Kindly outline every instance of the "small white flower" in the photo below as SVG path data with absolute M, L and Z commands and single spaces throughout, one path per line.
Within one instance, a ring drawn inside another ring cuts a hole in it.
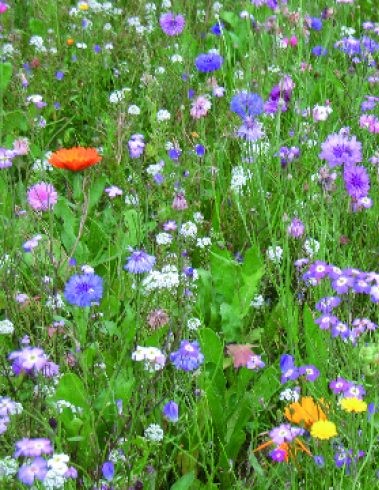
M 4 459 L 0 459 L 0 481 L 6 478 L 13 476 L 17 473 L 19 466 L 18 462 L 10 456 L 6 456 Z
M 170 112 L 165 109 L 160 109 L 157 113 L 157 120 L 160 122 L 169 120 L 171 117 L 171 116 Z
M 77 44 L 76 42 L 76 47 L 79 49 L 87 49 L 87 44 L 83 42 L 78 42 Z
M 193 214 L 193 218 L 195 222 L 195 223 L 199 224 L 203 223 L 204 219 L 204 217 L 202 213 L 200 212 L 196 212 Z
M 128 108 L 128 114 L 133 115 L 139 115 L 141 112 L 140 108 L 136 105 L 130 105 Z
M 145 438 L 146 438 L 151 441 L 155 442 L 159 442 L 163 440 L 164 434 L 164 433 L 161 427 L 157 424 L 151 424 L 145 429 L 144 434 Z
M 167 9 L 171 8 L 171 1 L 169 0 L 162 0 L 162 4 L 161 5 L 162 9 Z
M 183 58 L 182 56 L 178 54 L 175 54 L 171 56 L 170 59 L 172 63 L 181 63 L 183 62 Z
M 103 29 L 104 31 L 108 31 L 112 30 L 112 25 L 110 23 L 106 23 L 105 25 L 104 23 Z
M 10 320 L 6 319 L 5 319 L 1 321 L 0 322 L 0 334 L 6 335 L 10 335 L 13 334 L 14 330 L 14 326 L 12 322 Z
M 159 245 L 168 245 L 172 243 L 173 239 L 172 235 L 168 233 L 164 232 L 163 232 L 156 235 L 156 243 Z
M 267 250 L 266 254 L 267 254 L 268 259 L 275 264 L 280 264 L 281 262 L 283 253 L 283 249 L 279 246 L 270 246 Z
M 185 237 L 186 238 L 195 238 L 197 234 L 197 228 L 196 224 L 190 221 L 189 221 L 182 224 L 180 229 L 179 234 Z
M 81 271 L 85 274 L 93 274 L 95 271 L 93 267 L 89 265 L 86 264 L 81 267 Z
M 155 74 L 159 75 L 164 74 L 166 70 L 165 69 L 164 67 L 160 66 L 161 67 L 157 67 L 155 71 Z
M 197 238 L 197 240 L 196 245 L 201 249 L 203 249 L 207 247 L 211 246 L 212 242 L 210 237 L 205 237 L 201 238 Z
M 299 389 L 295 389 L 287 388 L 280 393 L 279 398 L 282 401 L 287 401 L 296 402 L 299 400 L 300 396 L 300 391 Z
M 315 254 L 317 254 L 320 249 L 320 243 L 316 240 L 313 238 L 309 238 L 305 240 L 303 247 L 305 252 L 308 256 L 312 258 Z
M 253 308 L 257 309 L 262 308 L 265 304 L 265 300 L 263 296 L 264 295 L 258 294 L 257 296 L 256 294 L 250 304 Z
M 197 318 L 193 317 L 194 318 L 189 318 L 187 321 L 187 328 L 191 331 L 196 331 L 201 325 L 201 320 Z

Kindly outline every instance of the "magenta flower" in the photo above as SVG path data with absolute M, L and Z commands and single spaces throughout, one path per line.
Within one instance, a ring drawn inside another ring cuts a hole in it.
M 159 21 L 161 27 L 164 33 L 169 36 L 176 36 L 181 34 L 184 29 L 185 25 L 185 20 L 183 16 L 179 14 L 177 15 L 171 12 L 166 13 L 161 15 Z
M 1 1 L 0 2 L 0 14 L 2 14 L 6 12 L 8 10 L 9 6 L 9 5 Z
M 40 182 L 29 188 L 27 195 L 28 204 L 36 211 L 47 211 L 52 209 L 57 202 L 57 193 L 53 185 L 44 182 Z

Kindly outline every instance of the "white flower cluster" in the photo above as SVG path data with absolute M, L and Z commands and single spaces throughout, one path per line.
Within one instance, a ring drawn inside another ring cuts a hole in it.
M 265 300 L 263 296 L 264 295 L 258 294 L 257 296 L 256 294 L 250 304 L 253 308 L 258 309 L 262 308 L 265 304 Z
M 0 481 L 6 479 L 13 476 L 17 473 L 18 469 L 18 462 L 10 456 L 6 456 L 5 458 L 0 460 Z
M 269 260 L 275 264 L 280 264 L 282 260 L 283 250 L 280 246 L 270 246 L 267 250 L 266 254 Z
M 320 249 L 320 244 L 316 239 L 312 238 L 307 238 L 309 239 L 306 239 L 303 245 L 304 250 L 307 255 L 311 258 L 316 254 L 317 254 Z
M 189 221 L 182 224 L 179 233 L 181 235 L 185 238 L 195 238 L 197 234 L 197 228 L 196 224 L 190 221 Z
M 231 182 L 230 186 L 232 191 L 236 192 L 240 192 L 242 189 L 252 177 L 251 171 L 245 169 L 244 167 L 240 166 L 235 166 L 237 167 L 233 167 L 232 172 Z
M 191 318 L 190 317 L 187 321 L 187 328 L 191 331 L 197 331 L 198 329 L 201 325 L 201 320 L 195 317 Z
M 143 287 L 148 291 L 167 289 L 170 290 L 176 289 L 179 285 L 179 274 L 177 268 L 173 265 L 167 265 L 163 267 L 161 271 L 155 270 L 149 272 L 142 282 Z
M 55 406 L 57 411 L 59 414 L 63 412 L 63 410 L 67 408 L 70 409 L 73 414 L 79 413 L 78 414 L 82 413 L 83 409 L 80 407 L 74 405 L 67 401 L 62 399 L 63 400 L 58 400 L 55 402 Z
M 281 392 L 279 396 L 280 401 L 285 401 L 296 402 L 299 400 L 300 396 L 300 389 L 295 389 L 287 388 Z
M 171 115 L 169 111 L 165 109 L 159 109 L 156 116 L 158 121 L 161 122 L 165 121 L 170 120 L 171 116 Z
M 0 321 L 0 334 L 5 335 L 9 335 L 13 334 L 14 330 L 14 326 L 12 322 L 10 320 L 6 319 Z
M 154 442 L 158 442 L 162 441 L 164 436 L 164 432 L 161 427 L 157 424 L 151 424 L 145 429 L 144 434 L 145 438 L 149 440 Z
M 47 50 L 44 44 L 44 40 L 41 36 L 35 35 L 31 37 L 29 41 L 29 45 L 33 46 L 37 52 L 41 52 L 43 53 L 47 51 Z
M 196 245 L 201 249 L 207 248 L 207 247 L 211 246 L 212 242 L 210 237 L 204 237 L 202 238 L 197 238 Z
M 44 487 L 48 490 L 61 489 L 64 487 L 66 479 L 65 474 L 68 470 L 68 463 L 70 459 L 68 455 L 61 453 L 63 454 L 55 454 L 49 459 L 47 461 L 48 470 L 43 480 Z
M 137 348 L 132 354 L 132 360 L 139 362 L 144 360 L 144 366 L 146 371 L 153 372 L 158 371 L 162 369 L 165 365 L 166 357 L 161 350 L 155 347 L 149 347 L 137 346 Z
M 159 245 L 167 245 L 171 244 L 173 240 L 173 236 L 170 234 L 166 232 L 162 232 L 156 235 L 156 243 Z
M 126 87 L 119 90 L 112 92 L 109 97 L 109 103 L 110 101 L 113 105 L 114 104 L 118 103 L 125 99 L 125 97 L 126 93 L 130 91 L 130 88 Z
M 159 163 L 149 165 L 146 169 L 146 173 L 150 175 L 154 176 L 158 174 L 163 170 L 165 163 L 163 160 L 161 161 L 157 162 Z

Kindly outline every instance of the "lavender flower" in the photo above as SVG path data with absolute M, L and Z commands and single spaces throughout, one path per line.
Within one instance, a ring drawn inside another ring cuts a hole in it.
M 16 156 L 16 153 L 12 150 L 0 147 L 0 169 L 5 169 L 3 168 L 11 167 L 13 163 L 12 159 Z
M 101 277 L 95 274 L 84 274 L 80 275 L 73 275 L 68 281 L 65 286 L 64 294 L 66 301 L 72 305 L 83 307 L 90 307 L 94 302 L 98 302 L 101 300 L 103 293 L 103 281 Z
M 321 159 L 326 160 L 331 168 L 344 164 L 347 166 L 350 165 L 354 165 L 362 161 L 362 145 L 353 135 L 350 140 L 347 135 L 340 132 L 340 133 L 329 135 L 327 139 L 321 145 L 322 150 L 318 157 Z
M 26 457 L 39 457 L 45 454 L 50 454 L 54 451 L 50 440 L 46 438 L 23 438 L 15 443 L 16 450 L 13 457 L 17 458 L 21 456 Z
M 142 250 L 134 250 L 128 259 L 126 265 L 125 263 L 124 269 L 131 273 L 135 274 L 139 274 L 143 273 L 150 272 L 154 266 L 156 261 L 155 257 L 148 254 Z
M 129 153 L 131 158 L 136 159 L 134 158 L 138 158 L 143 154 L 145 146 L 144 137 L 144 136 L 140 134 L 133 134 L 128 142 Z
M 19 470 L 17 475 L 19 480 L 23 483 L 30 486 L 37 480 L 43 481 L 48 471 L 47 464 L 46 460 L 40 457 L 35 457 L 29 464 L 25 464 L 21 466 Z
M 320 371 L 314 366 L 310 365 L 304 365 L 306 366 L 301 366 L 299 369 L 299 375 L 301 376 L 305 375 L 305 379 L 312 382 L 316 380 L 320 375 Z
M 20 351 L 14 351 L 8 356 L 8 360 L 12 361 L 12 370 L 16 376 L 17 375 L 24 373 L 31 375 L 42 371 L 46 365 L 48 361 L 48 357 L 42 349 L 38 347 L 32 347 L 28 346 Z
M 361 166 L 351 165 L 352 166 L 345 167 L 343 175 L 345 183 L 346 191 L 353 199 L 357 199 L 365 197 L 368 193 L 370 188 L 370 181 L 369 176 L 365 167 Z
M 290 224 L 287 229 L 287 233 L 292 237 L 295 238 L 299 238 L 303 235 L 305 231 L 305 227 L 303 223 L 300 219 L 296 218 L 293 218 Z
M 191 342 L 187 340 L 182 340 L 180 344 L 180 348 L 176 351 L 170 354 L 170 360 L 174 365 L 176 369 L 181 370 L 188 371 L 192 371 L 198 368 L 204 361 L 204 357 L 200 350 L 199 345 L 197 341 Z
M 289 424 L 281 424 L 280 426 L 276 427 L 269 432 L 269 436 L 272 440 L 274 444 L 280 445 L 286 442 L 291 442 L 295 438 L 303 434 L 304 430 L 300 428 L 293 427 Z
M 181 15 L 176 15 L 171 12 L 168 12 L 161 15 L 159 21 L 161 27 L 164 33 L 169 36 L 176 36 L 181 34 L 184 29 L 185 25 L 185 18 Z
M 110 481 L 113 479 L 115 471 L 114 467 L 114 463 L 111 461 L 107 461 L 103 463 L 102 468 L 102 474 L 105 479 L 109 481 Z
M 179 409 L 177 403 L 171 400 L 163 406 L 163 414 L 166 419 L 171 422 L 177 422 L 179 419 Z

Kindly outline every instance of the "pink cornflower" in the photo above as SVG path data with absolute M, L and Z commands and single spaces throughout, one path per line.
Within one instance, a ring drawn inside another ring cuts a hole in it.
M 200 119 L 201 117 L 205 117 L 210 109 L 212 104 L 211 103 L 207 97 L 203 95 L 200 95 L 193 101 L 191 110 L 190 111 L 191 116 L 195 119 Z
M 36 184 L 29 188 L 27 195 L 27 200 L 32 209 L 36 211 L 47 211 L 52 209 L 57 202 L 57 193 L 53 185 L 44 182 L 40 182 Z
M 112 199 L 118 196 L 121 196 L 123 193 L 122 189 L 121 189 L 116 186 L 113 185 L 105 189 L 105 191 L 111 199 Z

